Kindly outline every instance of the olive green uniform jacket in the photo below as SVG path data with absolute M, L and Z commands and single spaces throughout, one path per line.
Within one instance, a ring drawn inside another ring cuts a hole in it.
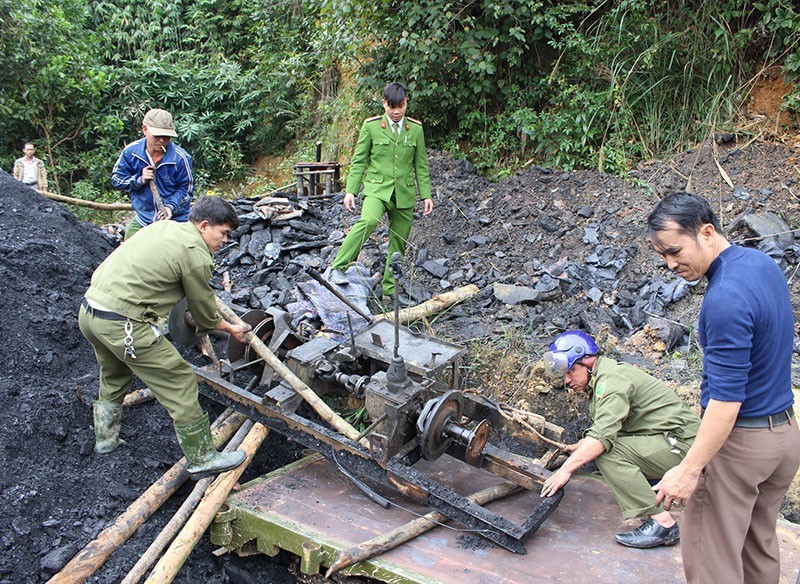
M 129 320 L 108 320 L 85 308 L 79 310 L 79 325 L 82 332 L 92 345 L 100 368 L 99 399 L 121 404 L 132 383 L 134 374 L 143 381 L 169 413 L 176 425 L 193 423 L 204 415 L 198 400 L 198 387 L 194 371 L 162 333 L 161 325 L 166 319 L 172 307 L 185 295 L 199 334 L 213 330 L 221 320 L 210 284 L 213 265 L 213 258 L 198 229 L 192 222 L 157 221 L 141 230 L 136 236 L 126 241 L 107 258 L 93 274 L 86 298 L 105 310 L 124 316 Z M 126 336 L 132 344 L 134 357 L 126 351 Z
M 626 518 L 655 514 L 663 509 L 654 505 L 655 495 L 647 479 L 660 479 L 667 470 L 680 463 L 694 440 L 700 424 L 699 418 L 679 396 L 661 381 L 633 366 L 604 357 L 598 357 L 587 389 L 590 393 L 589 414 L 593 423 L 585 434 L 600 441 L 607 451 L 595 460 L 605 481 L 609 484 Z
M 395 251 L 404 255 L 412 225 L 417 193 L 421 199 L 431 198 L 431 186 L 423 130 L 420 122 L 407 117 L 403 121 L 399 135 L 393 132 L 388 116 L 376 116 L 368 119 L 363 123 L 352 161 L 345 192 L 357 194 L 362 184 L 364 200 L 360 219 L 353 225 L 333 261 L 331 269 L 344 269 L 357 259 L 362 247 L 386 214 L 388 221 L 388 251 L 385 265 L 382 288 L 384 295 L 393 295 L 395 284 L 391 268 L 391 257 Z
M 366 120 L 362 125 L 351 164 L 346 185 L 346 192 L 357 194 L 363 182 L 363 197 L 374 196 L 385 202 L 389 202 L 394 192 L 396 199 L 396 207 L 402 209 L 415 207 L 418 189 L 420 199 L 431 198 L 431 187 L 423 129 L 421 122 L 405 116 L 399 137 L 392 131 L 390 122 L 386 116 L 375 116 Z
M 213 257 L 197 227 L 191 222 L 158 221 L 140 232 L 148 237 L 127 240 L 94 271 L 86 296 L 109 310 L 127 316 L 132 320 L 153 323 L 164 322 L 173 306 L 185 296 L 199 335 L 213 331 L 221 319 L 210 284 L 213 268 Z

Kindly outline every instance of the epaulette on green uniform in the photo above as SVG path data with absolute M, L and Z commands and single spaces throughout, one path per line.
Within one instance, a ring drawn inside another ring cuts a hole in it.
M 384 116 L 380 115 L 375 115 L 377 116 L 373 116 L 366 119 L 365 122 L 372 122 L 380 119 Z
M 419 125 L 422 125 L 422 122 L 418 120 L 407 116 L 406 119 L 411 122 L 415 123 Z

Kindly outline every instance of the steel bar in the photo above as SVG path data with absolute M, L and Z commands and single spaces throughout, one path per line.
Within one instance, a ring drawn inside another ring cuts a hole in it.
M 369 322 L 372 322 L 373 318 L 371 314 L 365 312 L 357 306 L 339 290 L 322 276 L 318 271 L 313 268 L 307 267 L 305 271 L 346 305 L 360 316 Z

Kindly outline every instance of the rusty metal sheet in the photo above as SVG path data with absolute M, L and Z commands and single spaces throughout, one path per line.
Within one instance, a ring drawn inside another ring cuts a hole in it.
M 448 366 L 458 359 L 465 350 L 465 347 L 426 335 L 416 333 L 401 325 L 399 329 L 399 352 L 410 372 L 421 376 L 434 377 L 438 374 L 446 371 Z M 394 323 L 388 320 L 382 320 L 374 322 L 366 329 L 356 335 L 353 342 L 362 354 L 387 364 L 392 363 L 395 330 Z
M 403 545 L 354 568 L 350 573 L 365 575 L 388 582 L 475 584 L 503 584 L 537 582 L 594 583 L 598 582 L 639 583 L 647 575 L 656 575 L 660 584 L 684 582 L 679 546 L 642 550 L 626 548 L 614 542 L 614 534 L 638 526 L 638 521 L 625 522 L 609 489 L 602 481 L 589 477 L 575 476 L 568 485 L 564 500 L 536 534 L 526 541 L 527 555 L 513 554 L 476 535 L 438 527 Z M 395 507 L 386 510 L 372 503 L 323 459 L 315 457 L 245 485 L 228 499 L 228 508 L 234 511 L 233 515 L 246 516 L 248 526 L 261 522 L 265 537 L 276 538 L 276 526 L 295 536 L 259 544 L 262 549 L 271 545 L 299 553 L 292 549 L 296 542 L 312 541 L 322 545 L 322 564 L 328 566 L 338 552 L 414 519 L 408 511 Z M 498 482 L 495 476 L 446 456 L 436 461 L 417 463 L 435 478 L 464 496 Z M 800 563 L 800 529 L 782 520 L 778 528 L 783 566 L 782 582 L 794 583 Z M 524 491 L 486 506 L 516 522 L 528 514 L 539 499 L 535 493 Z M 426 513 L 426 509 L 398 499 L 400 505 L 417 513 Z

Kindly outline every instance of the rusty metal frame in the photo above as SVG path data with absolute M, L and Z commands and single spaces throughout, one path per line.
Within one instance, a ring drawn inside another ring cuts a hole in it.
M 293 413 L 280 411 L 269 404 L 262 403 L 262 398 L 227 381 L 214 368 L 203 368 L 192 365 L 193 369 L 206 385 L 201 384 L 201 392 L 213 400 L 235 409 L 290 439 L 329 457 L 335 448 L 337 459 L 347 465 L 348 470 L 366 482 L 379 485 L 423 503 L 479 533 L 484 537 L 512 552 L 524 554 L 526 550 L 522 542 L 537 529 L 557 507 L 563 497 L 563 490 L 551 497 L 542 499 L 531 515 L 518 525 L 445 487 L 427 475 L 415 469 L 405 461 L 390 457 L 383 466 L 371 457 L 369 451 L 357 443 L 340 434 Z M 487 445 L 482 462 L 482 467 L 529 490 L 537 489 L 543 475 L 523 459 Z

